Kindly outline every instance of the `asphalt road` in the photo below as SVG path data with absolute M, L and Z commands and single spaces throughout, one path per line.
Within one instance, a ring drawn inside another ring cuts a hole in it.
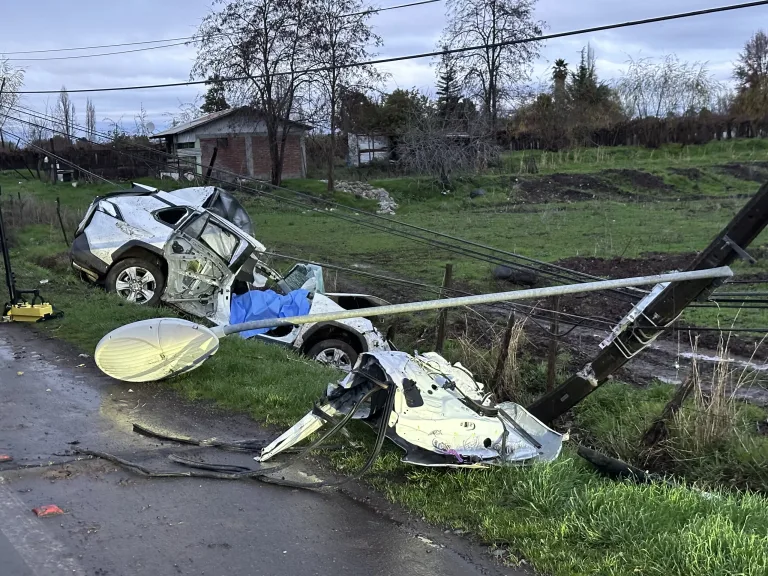
M 523 574 L 497 564 L 485 548 L 414 519 L 356 484 L 342 491 L 294 490 L 256 482 L 197 479 L 148 479 L 99 459 L 51 466 L 47 464 L 71 459 L 74 445 L 109 452 L 154 468 L 169 468 L 166 456 L 171 452 L 252 466 L 250 457 L 159 442 L 131 432 L 133 421 L 177 434 L 228 439 L 273 438 L 277 431 L 264 429 L 245 417 L 222 412 L 206 404 L 184 402 L 161 384 L 124 386 L 100 375 L 89 358 L 82 358 L 73 350 L 19 325 L 1 325 L 0 330 L 0 453 L 13 456 L 14 462 L 0 464 L 0 575 L 5 576 L 61 576 L 282 575 L 470 575 Z M 31 509 L 54 503 L 65 511 L 65 515 L 37 519 Z M 306 464 L 293 473 L 295 479 L 324 474 Z

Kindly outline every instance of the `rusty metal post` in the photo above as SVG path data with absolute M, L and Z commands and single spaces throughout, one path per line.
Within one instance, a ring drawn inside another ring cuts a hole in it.
M 438 317 L 436 343 L 435 348 L 437 352 L 442 354 L 446 335 L 447 309 L 442 309 L 439 313 Z M 450 289 L 452 281 L 452 263 L 447 263 L 445 267 L 444 278 L 440 294 L 440 298 L 444 298 L 447 296 L 446 292 Z
M 555 295 L 552 299 L 552 318 L 550 331 L 551 331 L 550 337 L 548 361 L 547 382 L 546 392 L 552 391 L 556 384 L 557 353 L 558 349 L 559 327 L 559 317 L 560 297 Z
M 492 390 L 499 390 L 501 382 L 508 359 L 509 353 L 509 348 L 515 323 L 515 314 L 513 309 L 508 316 L 507 322 L 492 381 Z

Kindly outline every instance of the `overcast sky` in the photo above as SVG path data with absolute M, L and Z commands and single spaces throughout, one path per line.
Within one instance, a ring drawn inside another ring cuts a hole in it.
M 0 54 L 17 51 L 121 43 L 189 36 L 195 33 L 201 20 L 210 10 L 211 0 L 132 0 L 120 3 L 101 0 L 2 0 L 3 33 L 0 37 Z M 571 66 L 578 63 L 580 49 L 590 41 L 597 55 L 599 76 L 606 79 L 618 76 L 630 56 L 657 56 L 674 53 L 684 60 L 709 62 L 710 69 L 722 80 L 730 80 L 732 65 L 745 41 L 764 23 L 768 27 L 768 6 L 550 41 L 543 49 L 533 75 L 544 80 L 554 60 L 563 57 Z M 106 57 L 53 61 L 12 61 L 26 69 L 25 90 L 58 89 L 65 84 L 69 89 L 187 81 L 195 53 L 193 47 L 179 47 Z M 730 4 L 739 0 L 538 0 L 536 16 L 547 22 L 549 33 Z M 434 50 L 444 24 L 444 2 L 384 12 L 370 20 L 384 42 L 378 53 L 383 57 Z M 122 119 L 126 128 L 133 128 L 133 117 L 142 104 L 159 130 L 168 123 L 168 114 L 177 110 L 180 102 L 191 102 L 201 87 L 186 87 L 92 94 L 101 128 L 105 118 Z M 434 62 L 420 60 L 390 64 L 385 69 L 392 74 L 388 88 L 402 87 L 434 92 Z M 48 97 L 27 95 L 22 102 L 28 107 L 43 109 Z M 34 58 L 83 54 L 88 52 L 57 53 L 7 56 L 11 58 Z M 86 94 L 73 95 L 81 124 Z M 408 0 L 379 0 L 373 4 L 381 7 L 401 4 Z M 116 48 L 92 52 L 121 50 Z

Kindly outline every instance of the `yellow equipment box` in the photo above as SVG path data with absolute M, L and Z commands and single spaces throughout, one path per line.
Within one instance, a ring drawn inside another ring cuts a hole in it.
M 40 304 L 19 303 L 8 307 L 6 313 L 10 321 L 21 322 L 37 322 L 49 318 L 53 316 L 53 308 L 51 304 L 45 302 Z

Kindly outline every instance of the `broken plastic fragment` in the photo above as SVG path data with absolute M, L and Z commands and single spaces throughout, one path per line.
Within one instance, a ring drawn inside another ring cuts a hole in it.
M 65 512 L 56 505 L 46 505 L 35 508 L 32 510 L 38 517 L 42 518 L 52 516 L 61 515 Z

